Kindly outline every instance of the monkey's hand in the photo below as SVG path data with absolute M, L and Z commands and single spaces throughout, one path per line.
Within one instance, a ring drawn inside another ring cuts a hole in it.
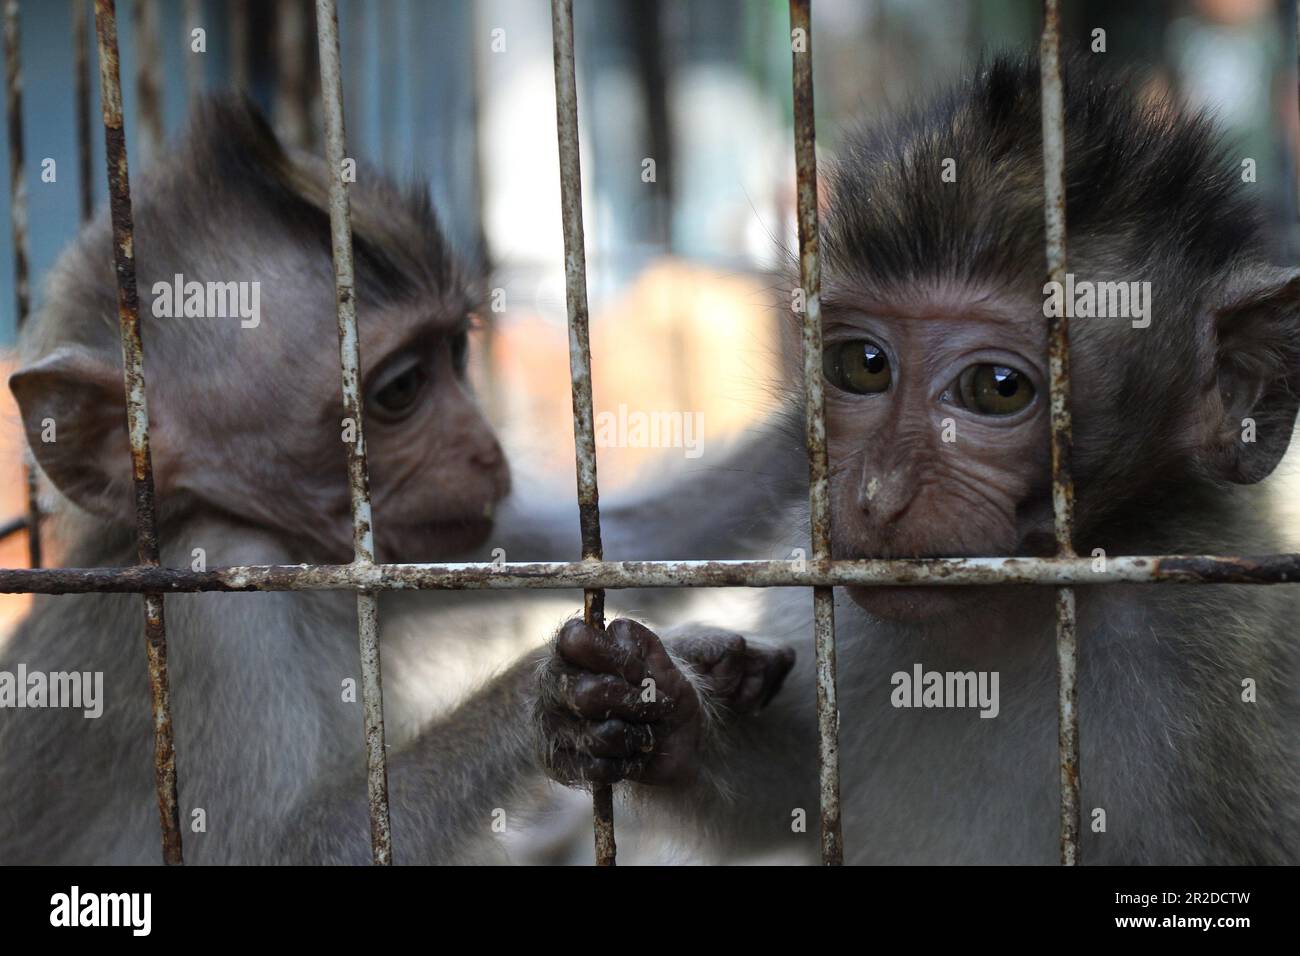
M 548 773 L 561 783 L 580 786 L 629 780 L 649 784 L 687 783 L 697 775 L 709 732 L 729 718 L 757 713 L 776 695 L 794 662 L 794 650 L 747 643 L 740 635 L 723 631 L 704 631 L 665 642 L 642 624 L 626 619 L 614 620 L 603 632 L 575 619 L 567 622 L 555 638 L 551 655 L 539 673 L 538 716 L 543 761 Z

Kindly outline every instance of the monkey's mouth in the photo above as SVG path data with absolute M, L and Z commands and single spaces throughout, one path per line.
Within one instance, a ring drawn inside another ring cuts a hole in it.
M 889 585 L 885 586 L 850 586 L 845 589 L 853 602 L 873 616 L 892 621 L 919 621 L 943 617 L 970 607 L 972 595 L 961 593 L 975 590 L 969 587 L 922 585 Z
M 990 615 L 998 618 L 1004 613 L 1007 600 L 1022 607 L 1027 599 L 1023 591 L 1031 586 L 982 585 L 912 585 L 848 586 L 844 589 L 853 602 L 873 617 L 899 623 L 949 620 L 969 622 Z
M 873 617 L 900 623 L 977 617 L 996 606 L 1008 593 L 1010 585 L 958 584 L 893 584 L 889 585 L 848 585 L 844 590 L 854 603 Z M 835 558 L 875 559 L 906 558 L 914 559 L 972 557 L 951 552 L 927 554 L 896 554 L 892 548 L 853 548 L 854 554 L 841 553 L 841 548 L 835 551 Z M 1044 557 L 1056 553 L 1056 545 L 1050 532 L 1043 535 L 1027 535 L 1013 548 L 1000 551 L 1007 556 Z

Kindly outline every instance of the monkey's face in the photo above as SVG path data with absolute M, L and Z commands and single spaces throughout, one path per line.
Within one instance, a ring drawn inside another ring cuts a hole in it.
M 510 490 L 510 475 L 505 456 L 492 429 L 479 408 L 466 377 L 468 350 L 468 320 L 462 317 L 449 327 L 421 327 L 415 334 L 394 338 L 363 381 L 364 416 L 370 456 L 377 545 L 386 561 L 412 561 L 445 558 L 482 542 L 492 528 L 495 506 Z
M 244 348 L 227 363 L 247 384 L 226 390 L 231 402 L 200 402 L 193 389 L 211 392 L 207 385 L 176 384 L 185 396 L 163 395 L 159 401 L 160 447 L 167 438 L 168 407 L 190 408 L 203 419 L 201 432 L 178 444 L 189 449 L 174 482 L 218 509 L 280 532 L 300 560 L 348 561 L 352 553 L 352 520 L 347 474 L 348 444 L 356 440 L 356 430 L 342 409 L 337 342 L 325 323 L 332 318 L 327 299 L 313 303 L 315 320 L 304 321 L 307 304 L 272 300 L 258 331 L 264 333 L 257 348 Z M 439 302 L 371 304 L 362 301 L 358 309 L 362 373 L 360 387 L 377 559 L 388 562 L 444 561 L 483 541 L 492 526 L 494 505 L 510 490 L 509 468 L 492 429 L 480 411 L 466 378 L 469 318 L 465 308 Z M 171 458 L 161 446 L 160 473 L 166 475 Z M 299 331 L 305 323 L 321 333 L 308 336 Z
M 1045 324 L 1032 306 L 1013 310 L 1001 299 L 935 292 L 906 301 L 879 302 L 829 297 L 825 306 L 824 367 L 831 481 L 833 553 L 836 558 L 920 558 L 1028 553 L 1051 525 L 1028 503 L 1041 498 L 1048 467 L 1048 425 Z M 932 587 L 849 588 L 854 601 L 879 616 L 912 618 L 957 612 L 989 599 L 985 589 Z

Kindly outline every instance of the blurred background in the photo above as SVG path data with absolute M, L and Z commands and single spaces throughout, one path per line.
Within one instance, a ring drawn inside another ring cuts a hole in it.
M 770 410 L 782 321 L 772 303 L 773 268 L 795 244 L 789 22 L 785 0 L 574 0 L 596 412 L 674 412 L 701 417 L 703 453 L 719 447 Z M 484 402 L 519 470 L 571 491 L 573 466 L 549 3 L 537 0 L 339 0 L 348 153 L 409 179 L 427 182 L 456 248 L 491 269 L 494 303 L 475 344 L 475 371 Z M 1257 184 L 1273 220 L 1278 261 L 1297 260 L 1295 144 L 1298 140 L 1293 5 L 1269 0 L 1068 0 L 1063 5 L 1065 39 L 1115 62 L 1143 66 L 1148 86 L 1213 110 L 1257 168 Z M 183 127 L 189 102 L 208 90 L 242 88 L 267 111 L 288 143 L 319 150 L 322 133 L 313 3 L 308 0 L 118 0 L 127 137 L 133 174 L 146 166 Z M 915 100 L 960 76 L 984 51 L 1036 49 L 1041 22 L 1038 0 L 814 0 L 813 37 L 819 151 L 833 155 L 846 127 Z M 91 4 L 72 0 L 19 3 L 32 308 L 43 301 L 42 277 L 78 228 L 82 215 L 74 25 L 88 23 L 89 197 L 98 206 L 106 191 Z M 20 433 L 7 389 L 0 392 L 0 521 L 23 514 Z M 12 347 L 16 327 L 9 191 L 0 206 L 0 347 Z M 625 485 L 653 456 L 685 457 L 685 449 L 601 447 L 601 488 Z M 26 548 L 19 533 L 0 542 L 0 564 L 25 565 Z M 1284 505 L 1297 498 L 1284 479 L 1277 484 Z M 42 164 L 54 159 L 56 180 L 43 182 Z M 335 335 L 333 315 L 321 317 L 321 335 Z M 5 612 L 20 610 L 27 599 L 13 596 Z

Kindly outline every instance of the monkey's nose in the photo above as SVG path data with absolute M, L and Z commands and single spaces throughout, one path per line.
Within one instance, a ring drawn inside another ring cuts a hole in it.
M 491 441 L 475 448 L 469 455 L 470 466 L 483 472 L 483 479 L 492 486 L 492 495 L 494 499 L 504 498 L 509 492 L 511 485 L 510 469 L 500 444 L 496 440 Z
M 858 490 L 857 503 L 863 513 L 869 515 L 881 524 L 889 524 L 898 520 L 909 509 L 915 494 L 914 484 L 909 475 L 894 473 L 879 474 L 864 474 Z
M 475 448 L 470 455 L 470 462 L 475 466 L 486 469 L 494 468 L 501 464 L 504 456 L 499 443 L 494 440 L 489 443 L 485 443 Z

